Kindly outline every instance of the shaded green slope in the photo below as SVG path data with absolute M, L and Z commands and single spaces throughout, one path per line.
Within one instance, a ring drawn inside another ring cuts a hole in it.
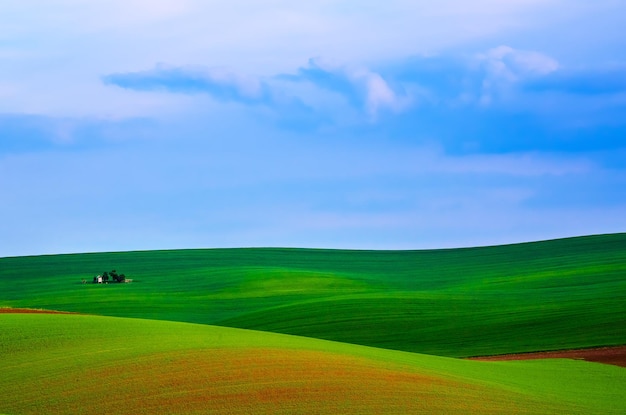
M 620 414 L 626 410 L 626 370 L 614 366 L 562 359 L 521 362 L 479 362 L 415 354 L 270 333 L 174 322 L 76 315 L 0 314 L 0 413 L 26 414 L 131 413 L 321 413 L 502 413 L 541 414 L 545 413 Z
M 614 292 L 604 290 L 602 295 L 590 300 L 589 296 L 572 290 L 555 298 L 548 295 L 497 293 L 476 295 L 472 293 L 404 294 L 380 296 L 353 296 L 278 307 L 222 321 L 221 325 L 293 334 L 386 348 L 455 357 L 479 356 L 526 351 L 556 350 L 607 345 L 618 345 L 626 342 L 626 309 L 623 299 L 614 296 Z
M 0 306 L 45 308 L 108 315 L 173 320 L 259 329 L 396 349 L 452 356 L 462 356 L 621 344 L 626 344 L 626 255 L 626 233 L 482 248 L 416 251 L 369 251 L 282 249 L 228 249 L 131 252 L 8 258 L 0 258 Z M 107 285 L 80 284 L 81 279 L 115 268 L 134 279 L 133 284 Z

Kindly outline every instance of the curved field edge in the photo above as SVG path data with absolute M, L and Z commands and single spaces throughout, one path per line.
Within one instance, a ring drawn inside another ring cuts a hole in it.
M 442 293 L 414 293 L 398 295 L 337 297 L 309 302 L 292 304 L 266 309 L 218 322 L 219 325 L 298 335 L 391 349 L 454 357 L 462 357 L 597 346 L 620 345 L 626 341 L 626 303 L 612 292 L 593 298 L 586 296 L 584 301 L 578 301 L 575 296 L 569 299 L 551 300 L 538 293 L 533 298 L 531 293 L 484 293 L 447 291 Z
M 0 306 L 43 308 L 103 315 L 181 321 L 263 330 L 393 349 L 457 357 L 579 348 L 626 344 L 626 246 L 626 234 L 612 234 L 492 247 L 420 251 L 366 251 L 287 249 L 236 249 L 157 251 L 0 258 Z M 81 280 L 114 268 L 134 278 L 131 284 L 81 284 Z
M 71 312 L 52 310 L 42 309 L 22 308 L 0 307 L 0 314 L 75 314 Z
M 562 359 L 521 362 L 482 362 L 423 355 L 264 332 L 174 322 L 64 314 L 1 314 L 0 319 L 0 413 L 28 414 L 127 413 L 320 413 L 518 413 L 522 414 L 559 413 L 625 413 L 626 401 L 623 392 L 626 382 L 626 370 L 613 366 Z
M 492 361 L 522 360 L 556 358 L 580 359 L 593 362 L 616 365 L 617 366 L 626 367 L 626 345 L 621 346 L 592 348 L 584 349 L 575 349 L 556 351 L 537 352 L 486 356 L 481 356 L 469 357 L 473 360 Z

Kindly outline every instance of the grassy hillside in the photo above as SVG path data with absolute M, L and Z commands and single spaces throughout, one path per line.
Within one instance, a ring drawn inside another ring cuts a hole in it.
M 622 344 L 626 342 L 626 234 L 613 234 L 493 247 L 419 251 L 365 251 L 286 249 L 223 249 L 84 254 L 30 257 L 0 258 L 0 306 L 44 308 L 116 316 L 182 321 L 266 330 L 394 349 L 449 356 L 464 356 Z M 115 268 L 134 280 L 132 284 L 106 285 L 81 284 L 81 279 Z
M 397 414 L 419 413 L 618 414 L 626 412 L 626 399 L 622 389 L 626 383 L 626 369 L 581 361 L 556 360 L 517 362 L 478 362 L 414 354 L 277 334 L 185 323 L 78 315 L 0 314 L 0 413 L 19 414 L 60 414 L 103 413 L 109 414 L 198 413 L 312 414 L 358 413 Z

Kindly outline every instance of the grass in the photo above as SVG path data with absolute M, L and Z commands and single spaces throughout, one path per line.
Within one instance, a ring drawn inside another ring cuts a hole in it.
M 264 330 L 399 350 L 455 357 L 626 344 L 626 234 L 612 234 L 492 247 L 419 251 L 363 251 L 295 249 L 223 249 L 108 253 L 0 258 L 0 306 L 42 308 L 114 316 L 179 321 Z M 132 284 L 83 285 L 80 280 L 115 268 L 134 280 Z
M 175 322 L 79 315 L 0 314 L 0 413 L 28 414 L 149 413 L 255 413 L 260 414 L 303 413 L 374 413 L 387 414 L 426 413 L 619 414 L 626 412 L 626 400 L 623 389 L 626 384 L 626 372 L 623 368 L 580 361 L 556 360 L 517 362 L 481 362 L 423 355 L 271 333 Z
M 620 367 L 562 359 L 535 361 L 485 362 L 456 359 L 451 357 L 626 344 L 626 233 L 493 247 L 424 251 L 363 251 L 291 249 L 227 249 L 131 252 L 0 258 L 0 306 L 76 311 L 94 315 L 0 314 L 0 414 L 163 413 L 272 413 L 367 413 L 394 414 L 417 413 L 621 414 L 626 412 L 626 370 Z M 80 280 L 115 268 L 134 280 L 132 284 L 84 285 Z

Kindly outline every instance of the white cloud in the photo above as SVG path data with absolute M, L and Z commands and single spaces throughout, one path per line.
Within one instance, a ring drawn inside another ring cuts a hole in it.
M 45 114 L 55 112 L 54 102 L 65 101 L 62 105 L 77 112 L 97 114 L 101 106 L 114 107 L 120 103 L 102 103 L 112 97 L 96 86 L 102 74 L 135 71 L 152 66 L 157 62 L 168 62 L 177 66 L 195 64 L 210 67 L 225 65 L 237 72 L 263 77 L 292 70 L 311 56 L 320 56 L 370 68 L 386 60 L 470 44 L 513 29 L 523 32 L 534 25 L 537 16 L 558 21 L 560 15 L 552 11 L 565 0 L 480 0 L 471 3 L 449 0 L 434 2 L 395 0 L 387 2 L 339 2 L 327 0 L 312 2 L 295 2 L 284 0 L 253 1 L 237 0 L 226 2 L 195 0 L 51 0 L 42 2 L 33 0 L 9 0 L 0 3 L 0 38 L 6 46 L 0 48 L 11 55 L 0 67 L 0 79 L 21 86 L 13 101 L 13 112 L 43 108 L 38 89 L 44 89 Z M 540 55 L 529 52 L 499 50 L 489 57 L 492 73 L 503 78 L 546 72 L 552 63 Z M 398 111 L 411 104 L 383 73 L 373 74 L 365 80 L 368 112 L 372 118 L 382 110 Z M 254 95 L 256 86 L 250 80 L 238 79 L 242 90 Z M 94 92 L 86 98 L 85 89 Z
M 394 92 L 380 75 L 375 73 L 370 73 L 366 80 L 367 96 L 367 107 L 369 114 L 375 117 L 380 108 L 388 107 L 393 109 L 397 106 L 398 98 Z
M 309 60 L 309 66 L 301 67 L 295 75 L 281 75 L 280 78 L 298 82 L 308 82 L 320 89 L 330 91 L 342 97 L 353 107 L 365 112 L 370 121 L 376 121 L 381 112 L 386 111 L 399 112 L 407 108 L 411 103 L 412 99 L 408 92 L 397 87 L 394 89 L 382 75 L 363 66 L 349 65 L 341 65 L 332 60 L 316 58 Z M 314 102 L 313 107 L 319 107 Z
M 479 55 L 479 59 L 484 60 L 488 68 L 497 76 L 501 76 L 506 79 L 515 81 L 528 76 L 541 75 L 545 75 L 555 71 L 559 68 L 559 63 L 554 59 L 544 54 L 535 51 L 531 51 L 515 49 L 509 46 L 501 45 L 486 52 L 486 53 Z
M 557 60 L 540 52 L 515 49 L 509 46 L 501 45 L 476 56 L 477 62 L 484 67 L 486 74 L 483 82 L 482 95 L 479 101 L 484 104 L 489 104 L 495 96 L 506 92 L 509 86 L 523 80 L 534 77 L 546 75 L 559 69 L 559 64 Z
M 210 68 L 204 71 L 206 77 L 216 83 L 234 87 L 242 96 L 251 99 L 259 99 L 263 93 L 262 88 L 262 84 L 259 78 L 237 73 L 229 69 L 222 67 L 218 67 L 216 68 Z
M 359 83 L 365 91 L 365 107 L 368 114 L 372 120 L 375 120 L 381 110 L 388 109 L 397 112 L 408 106 L 410 99 L 395 92 L 380 74 L 366 70 L 361 70 L 352 74 L 353 81 Z

